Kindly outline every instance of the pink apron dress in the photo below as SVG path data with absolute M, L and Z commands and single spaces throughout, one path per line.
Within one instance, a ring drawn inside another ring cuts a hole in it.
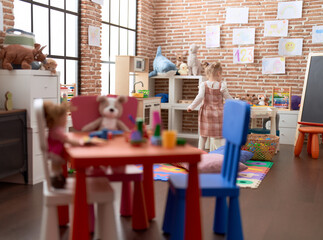
M 221 81 L 219 85 L 219 89 L 215 89 L 209 88 L 205 81 L 205 94 L 203 102 L 201 107 L 199 111 L 198 119 L 199 125 L 199 134 L 203 137 L 207 137 L 222 138 L 222 134 L 223 112 L 223 96 L 220 91 L 221 87 Z

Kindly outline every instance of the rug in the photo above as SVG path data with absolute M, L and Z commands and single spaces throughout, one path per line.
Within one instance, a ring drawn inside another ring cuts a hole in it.
M 257 188 L 266 175 L 270 169 L 272 167 L 273 163 L 269 161 L 260 161 L 250 160 L 246 162 L 248 169 L 239 173 L 237 180 L 237 185 L 243 188 Z M 154 174 L 154 180 L 159 181 L 167 181 L 170 174 L 187 174 L 187 171 L 181 168 L 176 167 L 170 164 L 156 164 L 153 166 Z M 139 165 L 138 167 L 142 169 Z

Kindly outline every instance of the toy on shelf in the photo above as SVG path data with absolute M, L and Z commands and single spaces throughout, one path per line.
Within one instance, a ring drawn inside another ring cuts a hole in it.
M 189 51 L 188 62 L 188 75 L 192 75 L 196 76 L 201 74 L 201 64 L 197 57 L 197 52 L 200 47 L 199 45 L 193 44 L 190 47 Z
M 157 50 L 156 56 L 153 62 L 153 71 L 149 73 L 149 77 L 151 77 L 159 75 L 172 76 L 176 74 L 177 70 L 176 65 L 164 56 L 162 54 L 161 50 L 161 46 L 159 46 Z
M 54 59 L 49 58 L 47 59 L 46 59 L 42 62 L 40 66 L 40 70 L 46 70 L 51 71 L 52 74 L 56 74 L 57 63 L 56 62 Z
M 272 106 L 281 109 L 290 110 L 291 108 L 291 96 L 292 92 L 291 87 L 283 89 L 282 89 L 278 87 L 273 87 L 272 90 Z
M 5 101 L 5 109 L 8 111 L 13 109 L 12 94 L 10 91 L 7 91 L 5 95 L 6 100 Z
M 176 52 L 176 67 L 179 68 L 180 68 L 180 66 L 183 62 L 184 64 L 184 56 L 188 55 L 187 54 L 187 51 L 184 51 L 183 54 L 177 54 Z
M 269 105 L 268 100 L 269 102 L 269 98 L 266 97 L 266 95 L 258 95 L 258 101 L 259 101 L 258 105 L 263 106 L 268 106 Z
M 4 69 L 13 70 L 13 68 L 12 64 L 21 64 L 21 68 L 24 69 L 32 69 L 31 65 L 33 61 L 37 61 L 42 62 L 46 59 L 46 55 L 42 53 L 42 51 L 46 46 L 41 47 L 41 45 L 36 43 L 35 45 L 34 43 L 34 49 L 30 49 L 17 44 L 11 45 L 8 46 L 1 49 L 0 54 L 0 59 L 2 59 L 2 68 Z
M 179 67 L 178 73 L 181 75 L 185 76 L 188 75 L 188 67 L 186 63 L 181 63 Z
M 64 102 L 70 101 L 72 98 L 72 97 L 76 96 L 76 84 L 60 84 L 61 98 L 61 103 Z

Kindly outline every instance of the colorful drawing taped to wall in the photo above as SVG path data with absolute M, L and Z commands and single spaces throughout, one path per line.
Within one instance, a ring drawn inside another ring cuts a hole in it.
M 225 23 L 228 24 L 232 24 L 239 23 L 243 24 L 244 23 L 248 23 L 249 8 L 232 8 L 228 7 L 227 9 L 226 7 L 226 19 Z
M 278 4 L 278 8 L 277 19 L 289 19 L 298 18 L 302 18 L 302 7 L 303 1 L 294 1 L 290 2 L 279 2 Z
M 206 29 L 206 47 L 209 48 L 216 47 L 220 47 L 220 25 L 217 25 L 213 26 L 207 26 Z
M 312 31 L 312 43 L 323 43 L 323 26 L 313 26 Z
M 265 25 L 264 34 L 265 38 L 266 36 L 277 37 L 286 37 L 288 33 L 288 20 L 277 20 L 275 21 L 265 21 L 264 25 Z
M 245 47 L 243 48 L 234 48 L 233 51 L 233 63 L 237 64 L 241 64 L 252 63 L 254 62 L 254 47 Z
M 96 46 L 100 47 L 100 29 L 99 27 L 89 26 L 88 31 L 88 44 L 91 46 Z
M 233 29 L 233 44 L 236 45 L 242 45 L 255 44 L 255 28 L 246 28 L 244 29 Z
M 282 56 L 301 56 L 302 54 L 303 39 L 279 39 L 279 47 L 278 45 L 279 51 L 279 55 Z
M 279 57 L 277 58 L 263 58 L 262 61 L 262 74 L 285 74 L 285 58 L 283 57 Z

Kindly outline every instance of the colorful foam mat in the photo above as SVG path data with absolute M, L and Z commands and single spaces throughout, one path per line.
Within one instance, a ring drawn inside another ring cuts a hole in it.
M 273 163 L 269 161 L 260 161 L 250 160 L 246 162 L 248 169 L 238 174 L 237 185 L 243 188 L 257 188 L 266 175 L 270 169 L 272 167 Z M 167 181 L 170 174 L 187 174 L 187 171 L 181 168 L 179 168 L 169 164 L 155 164 L 153 168 L 154 170 L 154 180 L 159 181 Z M 143 168 L 139 165 L 138 166 L 139 168 Z

